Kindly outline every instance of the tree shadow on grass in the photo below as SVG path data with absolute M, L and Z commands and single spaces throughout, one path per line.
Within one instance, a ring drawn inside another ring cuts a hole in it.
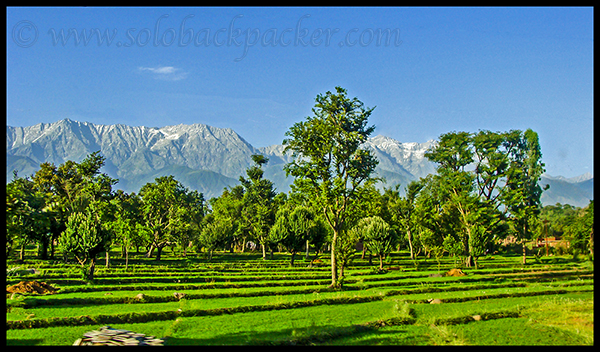
M 189 338 L 169 337 L 165 338 L 165 345 L 171 346 L 178 345 L 300 345 L 317 344 L 329 341 L 336 338 L 345 337 L 376 330 L 376 329 L 362 325 L 341 326 L 326 325 L 322 326 L 315 326 L 300 328 L 293 328 L 261 332 L 252 330 L 226 334 L 222 334 L 209 338 Z
M 379 329 L 377 330 L 362 332 L 352 336 L 350 336 L 350 341 L 345 337 L 329 341 L 329 344 L 336 345 L 367 345 L 371 346 L 375 345 L 386 346 L 392 346 L 403 345 L 407 346 L 424 345 L 430 344 L 429 339 L 427 336 L 406 329 L 384 330 Z
M 41 339 L 7 339 L 6 341 L 6 345 L 9 346 L 30 346 L 37 345 L 41 344 L 43 340 Z

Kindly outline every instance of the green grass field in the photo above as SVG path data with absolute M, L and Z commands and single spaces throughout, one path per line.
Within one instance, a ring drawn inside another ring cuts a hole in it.
M 308 263 L 298 258 L 294 267 L 290 267 L 288 255 L 276 254 L 274 259 L 263 261 L 259 254 L 239 254 L 217 253 L 211 262 L 195 257 L 182 258 L 165 256 L 160 262 L 141 258 L 131 258 L 126 272 L 120 259 L 112 259 L 110 268 L 104 268 L 104 259 L 98 261 L 95 283 L 87 284 L 79 280 L 79 269 L 76 265 L 52 264 L 32 260 L 24 266 L 40 269 L 40 274 L 7 277 L 7 286 L 26 280 L 42 281 L 59 288 L 59 293 L 51 295 L 7 295 L 7 326 L 6 337 L 8 345 L 71 345 L 86 332 L 108 325 L 114 328 L 131 330 L 165 339 L 165 345 L 288 345 L 292 344 L 341 345 L 593 345 L 593 262 L 584 260 L 574 261 L 569 257 L 528 258 L 528 265 L 521 265 L 521 257 L 499 256 L 480 258 L 478 268 L 462 268 L 467 276 L 455 277 L 437 275 L 457 266 L 453 258 L 445 258 L 440 262 L 422 259 L 415 264 L 403 253 L 393 253 L 388 267 L 396 269 L 381 273 L 358 256 L 349 267 L 343 290 L 329 290 L 330 270 L 325 255 L 322 264 L 309 268 Z M 183 298 L 176 298 L 174 292 L 185 293 Z

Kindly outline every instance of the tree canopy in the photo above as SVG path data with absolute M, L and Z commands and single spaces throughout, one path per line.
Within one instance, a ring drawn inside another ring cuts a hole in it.
M 295 191 L 307 194 L 312 198 L 334 233 L 331 242 L 331 257 L 332 287 L 338 287 L 338 274 L 335 257 L 335 249 L 339 237 L 344 235 L 349 224 L 346 223 L 353 199 L 358 198 L 359 188 L 374 183 L 373 173 L 378 162 L 371 151 L 360 148 L 374 130 L 375 126 L 368 126 L 368 120 L 374 108 L 365 108 L 363 103 L 356 98 L 349 98 L 345 89 L 337 86 L 335 94 L 329 91 L 317 96 L 312 116 L 307 117 L 305 121 L 297 122 L 286 132 L 284 141 L 285 153 L 291 153 L 295 159 L 285 166 L 286 174 L 294 176 L 295 180 L 292 187 Z

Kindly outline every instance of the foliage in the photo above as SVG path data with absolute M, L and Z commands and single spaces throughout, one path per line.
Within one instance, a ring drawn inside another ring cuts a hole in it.
M 312 209 L 305 206 L 300 205 L 293 208 L 287 206 L 281 207 L 277 212 L 275 224 L 271 227 L 269 235 L 271 241 L 282 245 L 292 254 L 291 258 L 290 265 L 293 266 L 296 253 L 302 250 L 312 238 L 314 238 L 319 230 L 318 221 Z
M 593 233 L 594 211 L 594 202 L 590 201 L 589 205 L 583 209 L 579 210 L 571 219 L 567 220 L 568 224 L 565 229 L 564 233 L 564 237 L 570 244 L 569 249 L 574 256 L 581 253 L 588 253 L 593 256 Z
M 388 223 L 378 216 L 364 218 L 358 223 L 357 228 L 362 234 L 365 244 L 370 251 L 379 257 L 380 261 L 379 269 L 383 270 L 383 260 L 392 250 L 396 241 L 396 237 L 394 232 L 391 232 Z
M 209 202 L 210 207 L 204 222 L 209 222 L 216 218 L 216 221 L 226 220 L 231 222 L 233 227 L 233 233 L 229 234 L 220 241 L 225 248 L 237 244 L 243 253 L 246 241 L 250 238 L 250 230 L 247 226 L 242 215 L 244 204 L 244 189 L 240 184 L 229 189 L 225 189 L 220 197 L 212 198 Z
M 331 254 L 332 286 L 338 286 L 337 262 L 335 258 L 338 236 L 344 237 L 348 227 L 346 223 L 351 201 L 355 198 L 359 188 L 374 182 L 371 176 L 378 162 L 371 151 L 359 148 L 374 130 L 374 126 L 367 126 L 368 119 L 374 108 L 365 108 L 363 103 L 356 98 L 352 99 L 347 97 L 347 90 L 337 86 L 335 94 L 329 91 L 322 95 L 317 96 L 313 114 L 303 121 L 294 124 L 285 134 L 287 138 L 283 142 L 286 154 L 291 152 L 294 160 L 285 166 L 286 174 L 295 177 L 293 189 L 306 194 L 315 201 L 316 205 L 333 231 L 331 242 Z
M 172 176 L 157 177 L 154 182 L 148 183 L 141 188 L 139 193 L 142 199 L 141 210 L 143 225 L 152 233 L 151 246 L 146 256 L 151 257 L 153 249 L 157 250 L 156 260 L 160 260 L 161 254 L 164 247 L 172 243 L 181 242 L 187 243 L 190 239 L 190 233 L 197 232 L 200 221 L 204 213 L 203 195 L 195 191 L 191 192 Z
M 254 238 L 258 240 L 262 248 L 263 255 L 263 259 L 266 259 L 266 248 L 269 243 L 269 231 L 275 220 L 276 207 L 277 205 L 275 198 L 276 194 L 273 182 L 262 177 L 264 173 L 262 166 L 268 163 L 269 159 L 262 155 L 259 154 L 251 156 L 255 164 L 246 170 L 247 179 L 241 176 L 239 180 L 244 189 L 244 194 L 242 200 L 243 205 L 241 215 L 246 227 L 247 227 Z
M 533 130 L 498 132 L 450 132 L 441 135 L 438 142 L 425 156 L 437 164 L 437 172 L 405 185 L 405 195 L 400 197 L 400 185 L 380 193 L 374 186 L 377 179 L 372 176 L 378 162 L 373 153 L 362 145 L 375 129 L 367 123 L 374 108 L 366 108 L 360 100 L 348 97 L 345 89 L 336 86 L 336 91 L 318 95 L 311 116 L 293 125 L 286 133 L 285 152 L 292 154 L 292 161 L 285 166 L 286 173 L 295 177 L 290 194 L 277 193 L 272 182 L 264 177 L 264 167 L 270 160 L 263 155 L 252 155 L 253 163 L 239 179 L 239 185 L 225 189 L 221 195 L 205 202 L 202 194 L 188 189 L 172 176 L 159 177 L 143 186 L 138 194 L 111 191 L 116 181 L 100 171 L 105 161 L 99 152 L 90 154 L 81 162 L 67 161 L 57 167 L 50 163 L 40 164 L 40 170 L 30 177 L 15 177 L 7 186 L 7 255 L 21 244 L 21 253 L 25 253 L 25 246 L 31 243 L 38 244 L 38 256 L 46 259 L 48 248 L 52 259 L 57 239 L 79 257 L 83 257 L 82 250 L 69 241 L 84 234 L 90 238 L 103 232 L 112 242 L 104 245 L 120 245 L 127 261 L 130 246 L 146 247 L 148 258 L 156 251 L 156 261 L 160 260 L 163 247 L 182 248 L 184 257 L 191 243 L 198 252 L 206 250 L 211 260 L 214 250 L 244 251 L 249 242 L 260 244 L 264 260 L 268 249 L 285 248 L 290 254 L 293 265 L 296 254 L 305 248 L 307 259 L 311 246 L 317 251 L 329 251 L 331 258 L 331 287 L 341 288 L 345 269 L 353 261 L 357 242 L 363 242 L 363 248 L 378 256 L 382 267 L 384 257 L 394 248 L 408 248 L 413 265 L 421 254 L 441 260 L 447 253 L 466 267 L 477 266 L 477 261 L 508 235 L 516 236 L 526 258 L 525 243 L 543 232 L 563 236 L 571 245 L 568 250 L 573 254 L 588 252 L 593 256 L 593 202 L 585 209 L 556 205 L 543 210 L 540 206 L 541 187 L 538 182 L 544 166 L 537 134 Z M 87 216 L 90 211 L 101 218 L 101 227 Z
M 92 203 L 84 211 L 72 213 L 68 219 L 66 229 L 59 239 L 59 243 L 63 250 L 74 255 L 77 260 L 83 269 L 82 273 L 83 278 L 88 281 L 92 281 L 94 277 L 95 261 L 98 254 L 107 250 L 111 240 L 111 233 L 103 223 L 102 215 L 106 215 L 106 210 L 98 203 Z
M 454 249 L 456 243 L 462 243 L 466 267 L 476 264 L 477 257 L 485 253 L 494 239 L 506 236 L 509 223 L 512 229 L 523 245 L 524 261 L 525 259 L 525 240 L 531 239 L 533 231 L 530 222 L 537 217 L 540 209 L 540 198 L 542 190 L 538 183 L 541 175 L 544 171 L 537 133 L 529 129 L 524 132 L 513 130 L 506 133 L 483 131 L 473 134 L 465 132 L 452 132 L 441 135 L 439 144 L 426 153 L 426 157 L 438 164 L 437 173 L 428 182 L 429 187 L 439 188 L 436 192 L 427 191 L 421 193 L 430 200 L 420 204 L 429 206 L 425 213 L 434 211 L 433 206 L 437 207 L 437 212 L 423 217 L 424 225 L 433 231 L 431 221 L 436 219 L 447 227 L 446 234 L 452 234 L 458 238 L 444 241 Z
M 121 243 L 126 259 L 126 269 L 129 250 L 132 245 L 137 246 L 141 246 L 150 240 L 149 231 L 143 224 L 141 210 L 141 198 L 136 193 L 128 194 L 118 189 L 112 201 L 115 211 L 113 221 L 109 224 L 114 236 L 113 241 Z
M 96 152 L 87 156 L 80 164 L 67 162 L 58 168 L 58 174 L 57 183 L 66 185 L 62 188 L 64 198 L 60 198 L 69 215 L 64 230 L 59 238 L 59 243 L 65 252 L 73 255 L 83 268 L 83 275 L 86 280 L 92 281 L 94 276 L 95 261 L 98 254 L 107 250 L 110 246 L 112 238 L 111 223 L 114 219 L 115 209 L 111 200 L 114 196 L 111 186 L 118 181 L 99 171 L 104 164 L 105 158 Z M 70 175 L 67 179 L 64 175 Z
M 18 178 L 15 173 L 13 180 L 6 185 L 6 196 L 7 200 L 6 209 L 6 254 L 8 255 L 17 243 L 21 245 L 20 257 L 23 259 L 23 255 L 24 246 L 31 241 L 38 241 L 46 243 L 50 225 L 54 215 L 51 210 L 46 204 L 46 198 L 44 194 L 35 188 L 35 184 L 28 178 Z
M 545 206 L 541 210 L 539 218 L 540 223 L 537 234 L 538 238 L 551 237 L 561 238 L 569 242 L 569 246 L 568 250 L 571 254 L 588 253 L 593 256 L 593 214 L 594 202 L 590 201 L 589 205 L 582 209 L 566 204 L 558 204 Z
M 204 248 L 208 253 L 208 260 L 212 260 L 213 251 L 228 241 L 228 239 L 232 237 L 235 230 L 235 226 L 229 217 L 227 218 L 207 216 L 207 220 L 197 240 L 197 246 Z

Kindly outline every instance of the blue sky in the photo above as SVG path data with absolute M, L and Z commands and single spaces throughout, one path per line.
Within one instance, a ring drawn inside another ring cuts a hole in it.
M 280 144 L 290 126 L 310 115 L 316 95 L 341 86 L 369 107 L 376 106 L 369 122 L 376 125 L 375 135 L 382 134 L 406 142 L 424 142 L 450 131 L 532 129 L 539 133 L 547 174 L 570 177 L 593 171 L 593 8 L 333 8 L 239 8 L 219 7 L 215 8 L 7 8 L 7 126 L 26 126 L 68 118 L 102 124 L 118 123 L 159 127 L 168 125 L 200 123 L 233 129 L 255 147 Z

